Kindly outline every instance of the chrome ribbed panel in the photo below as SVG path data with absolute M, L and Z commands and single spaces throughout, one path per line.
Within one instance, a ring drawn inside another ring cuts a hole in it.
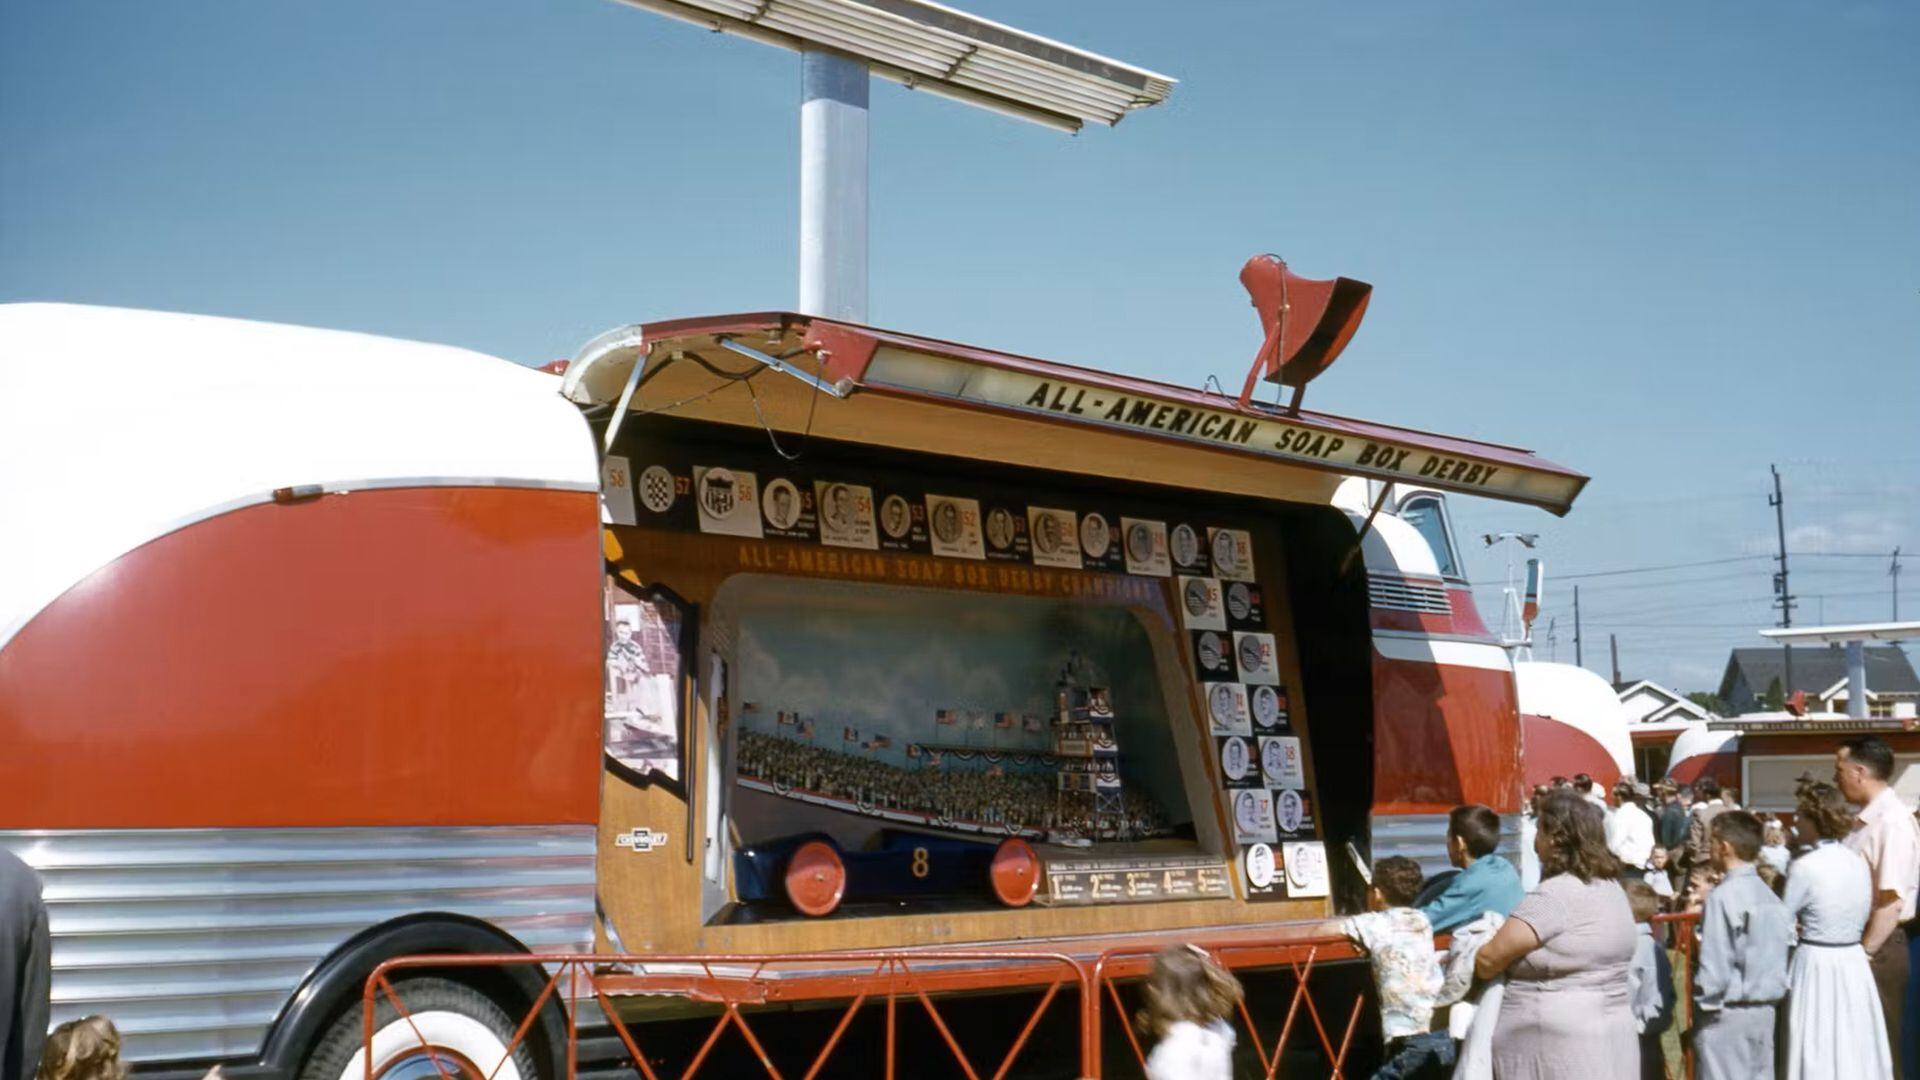
M 1447 814 L 1420 814 L 1416 815 L 1376 815 L 1372 817 L 1372 859 L 1376 862 L 1383 857 L 1399 855 L 1415 859 L 1428 876 L 1451 868 L 1446 849 Z M 1500 841 L 1496 851 L 1518 867 L 1519 861 L 1521 819 L 1519 814 L 1501 814 L 1500 819 Z
M 1373 607 L 1437 615 L 1450 615 L 1452 611 L 1450 598 L 1443 584 L 1413 580 L 1394 574 L 1368 573 L 1368 585 L 1370 602 Z
M 0 831 L 0 846 L 14 851 L 43 874 L 53 940 L 53 1023 L 99 1012 L 113 1019 L 125 1037 L 127 1057 L 136 1062 L 227 1057 L 258 1053 L 270 1025 L 299 984 L 319 961 L 356 933 L 401 916 L 425 912 L 461 914 L 488 921 L 536 952 L 590 948 L 594 892 L 594 827 L 582 825 L 520 827 L 160 830 Z

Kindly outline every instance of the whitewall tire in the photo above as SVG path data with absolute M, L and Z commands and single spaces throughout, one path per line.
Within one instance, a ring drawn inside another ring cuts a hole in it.
M 530 1048 L 524 1040 L 510 1057 L 505 1051 L 520 1018 L 512 1018 L 496 1003 L 472 987 L 437 978 L 416 978 L 394 985 L 409 1014 L 403 1018 L 383 993 L 379 995 L 371 1051 L 373 1080 L 441 1080 L 443 1072 L 456 1080 L 541 1080 Z M 363 1007 L 357 1000 L 341 1014 L 315 1047 L 300 1075 L 300 1080 L 367 1080 L 368 1047 L 364 1040 Z

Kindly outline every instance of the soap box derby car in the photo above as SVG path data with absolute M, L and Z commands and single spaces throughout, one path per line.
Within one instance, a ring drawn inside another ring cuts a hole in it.
M 631 326 L 596 339 L 559 376 L 447 347 L 226 319 L 61 305 L 0 306 L 0 566 L 0 731 L 12 749 L 0 789 L 0 841 L 42 872 L 54 943 L 54 1019 L 109 1014 L 140 1069 L 345 1079 L 361 1074 L 358 991 L 375 964 L 397 954 L 596 951 L 749 954 L 1024 942 L 1091 958 L 1115 942 L 1321 934 L 1362 892 L 1346 854 L 1410 853 L 1440 867 L 1445 810 L 1464 800 L 1518 812 L 1521 755 L 1511 667 L 1474 611 L 1446 523 L 1445 495 L 1463 492 L 1566 511 L 1584 478 L 1520 450 L 1299 410 L 1298 391 L 1345 340 L 1366 294 L 1344 279 L 1318 302 L 1296 290 L 1292 336 L 1271 303 L 1256 371 L 1296 390 L 1292 409 L 799 314 L 747 314 Z M 430 1039 L 475 1061 L 495 1060 L 536 990 L 525 970 L 452 969 L 411 985 L 415 1021 Z M 554 1029 L 542 1026 L 511 1064 L 551 1076 Z

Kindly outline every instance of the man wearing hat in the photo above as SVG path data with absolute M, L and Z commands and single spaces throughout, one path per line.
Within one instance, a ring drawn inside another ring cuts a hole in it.
M 1656 826 L 1656 839 L 1658 846 L 1673 851 L 1682 847 L 1687 836 L 1688 816 L 1687 809 L 1681 800 L 1680 787 L 1670 780 L 1662 779 L 1655 788 L 1661 801 Z
M 1607 820 L 1606 837 L 1608 848 L 1628 870 L 1641 871 L 1648 867 L 1655 841 L 1652 818 L 1643 807 L 1651 798 L 1651 791 L 1644 782 L 1631 778 L 1622 778 L 1612 790 L 1618 806 Z

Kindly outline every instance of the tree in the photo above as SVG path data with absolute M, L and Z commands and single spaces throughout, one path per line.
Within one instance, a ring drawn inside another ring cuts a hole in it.
M 1716 693 L 1705 691 L 1696 691 L 1685 695 L 1688 700 L 1710 713 L 1720 716 L 1729 715 L 1731 711 L 1726 701 Z
M 1769 682 L 1763 697 L 1764 708 L 1768 711 L 1775 712 L 1783 710 L 1785 706 L 1785 695 L 1783 685 L 1780 677 L 1776 676 Z

